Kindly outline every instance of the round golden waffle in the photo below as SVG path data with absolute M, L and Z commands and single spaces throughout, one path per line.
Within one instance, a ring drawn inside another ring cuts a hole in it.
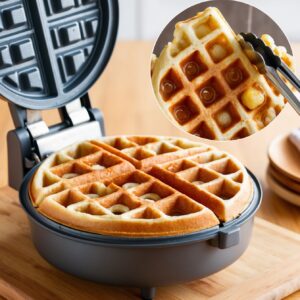
M 33 204 L 40 213 L 55 221 L 80 230 L 107 235 L 136 237 L 177 235 L 198 231 L 218 225 L 220 221 L 228 221 L 239 216 L 252 200 L 252 185 L 246 170 L 240 162 L 229 154 L 207 145 L 179 138 L 148 136 L 121 136 L 106 138 L 78 143 L 51 155 L 40 165 L 33 177 L 30 188 L 30 195 Z
M 152 82 L 155 94 L 161 106 L 175 125 L 187 132 L 200 137 L 215 140 L 228 140 L 241 138 L 251 135 L 268 125 L 281 111 L 286 101 L 271 83 L 252 65 L 242 49 L 235 34 L 218 9 L 211 7 L 199 13 L 194 17 L 176 24 L 173 41 L 168 43 L 157 58 L 152 60 Z M 264 42 L 292 68 L 292 62 L 284 47 L 276 47 L 271 37 L 267 35 L 262 35 Z

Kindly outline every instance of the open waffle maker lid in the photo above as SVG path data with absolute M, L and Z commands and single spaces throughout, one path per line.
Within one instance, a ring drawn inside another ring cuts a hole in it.
M 84 95 L 101 74 L 111 55 L 117 34 L 118 24 L 118 0 L 10 0 L 0 2 L 0 94 L 10 102 L 29 109 L 47 109 L 60 107 Z

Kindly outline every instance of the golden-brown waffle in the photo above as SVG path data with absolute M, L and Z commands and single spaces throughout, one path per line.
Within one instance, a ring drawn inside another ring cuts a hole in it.
M 92 143 L 101 147 L 102 147 L 108 151 L 125 159 L 132 163 L 135 167 L 144 171 L 148 171 L 154 164 L 158 164 L 179 158 L 205 151 L 208 147 L 208 146 L 183 139 L 171 138 L 166 138 L 162 140 L 160 137 L 154 137 L 132 136 L 127 137 L 123 136 L 124 137 L 108 138 L 103 141 L 99 140 L 97 141 L 92 141 Z
M 205 138 L 219 140 L 228 140 L 246 137 L 258 131 L 269 124 L 282 109 L 285 103 L 285 99 L 250 62 L 241 48 L 235 34 L 218 9 L 210 7 L 199 13 L 194 17 L 176 24 L 173 41 L 167 44 L 157 59 L 153 62 L 152 77 L 153 88 L 161 106 L 173 122 L 182 129 L 192 134 Z M 272 39 L 265 34 L 262 38 L 291 68 L 292 64 L 291 58 L 283 47 L 276 47 Z
M 138 170 L 126 174 L 117 179 L 118 185 L 107 181 L 107 185 L 99 182 L 83 185 L 76 188 L 71 188 L 54 195 L 48 197 L 40 204 L 39 211 L 43 213 L 52 219 L 72 227 L 87 231 L 109 235 L 126 236 L 161 236 L 181 234 L 187 233 L 211 227 L 218 225 L 219 221 L 212 212 L 207 208 L 156 179 Z
M 250 202 L 252 197 L 252 186 L 245 168 L 234 158 L 226 153 L 201 143 L 196 143 L 182 138 L 119 136 L 79 143 L 49 156 L 40 166 L 33 177 L 30 189 L 31 198 L 38 211 L 53 220 L 76 229 L 108 235 L 137 237 L 178 235 L 198 231 L 218 225 L 220 221 L 228 221 L 238 216 Z M 146 156 L 136 156 L 137 151 L 143 153 L 149 151 Z
M 31 198 L 34 204 L 37 205 L 48 195 L 54 194 L 67 188 L 77 186 L 82 184 L 99 180 L 112 178 L 126 172 L 133 170 L 134 168 L 130 163 L 88 142 L 84 142 L 72 146 L 52 155 L 44 161 L 35 175 L 31 185 Z
M 218 217 L 222 221 L 227 221 L 236 217 L 248 205 L 249 199 L 244 195 L 249 195 L 249 185 L 244 183 L 249 179 L 244 179 L 245 172 L 237 162 L 229 155 L 212 149 L 212 150 L 189 157 L 153 167 L 151 174 L 156 177 L 202 204 L 211 209 Z

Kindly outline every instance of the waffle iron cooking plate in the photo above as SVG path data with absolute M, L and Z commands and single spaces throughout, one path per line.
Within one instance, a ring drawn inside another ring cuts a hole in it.
M 1 95 L 11 102 L 30 109 L 47 109 L 60 107 L 69 102 L 84 95 L 101 74 L 112 52 L 117 31 L 118 17 L 117 1 L 98 0 L 10 0 L 0 2 L 0 87 Z

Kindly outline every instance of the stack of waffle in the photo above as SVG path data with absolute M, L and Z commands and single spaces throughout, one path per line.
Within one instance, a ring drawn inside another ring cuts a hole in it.
M 284 98 L 264 76 L 260 74 L 254 65 L 252 65 L 240 46 L 238 38 L 217 8 L 208 8 L 194 17 L 176 24 L 173 41 L 167 44 L 158 57 L 152 61 L 152 82 L 155 94 L 162 108 L 167 114 L 172 122 L 185 131 L 200 137 L 216 140 L 228 140 L 241 138 L 251 135 L 268 125 L 279 113 L 286 102 Z M 262 39 L 292 69 L 292 62 L 284 47 L 276 47 L 271 37 L 263 34 Z
M 40 213 L 57 222 L 80 230 L 107 235 L 136 237 L 157 236 L 166 236 L 190 233 L 219 225 L 219 223 L 229 221 L 239 216 L 252 200 L 252 185 L 247 172 L 243 165 L 229 154 L 207 145 L 179 138 L 148 136 L 119 136 L 84 142 L 71 146 L 50 156 L 40 165 L 33 178 L 30 189 L 32 203 Z

